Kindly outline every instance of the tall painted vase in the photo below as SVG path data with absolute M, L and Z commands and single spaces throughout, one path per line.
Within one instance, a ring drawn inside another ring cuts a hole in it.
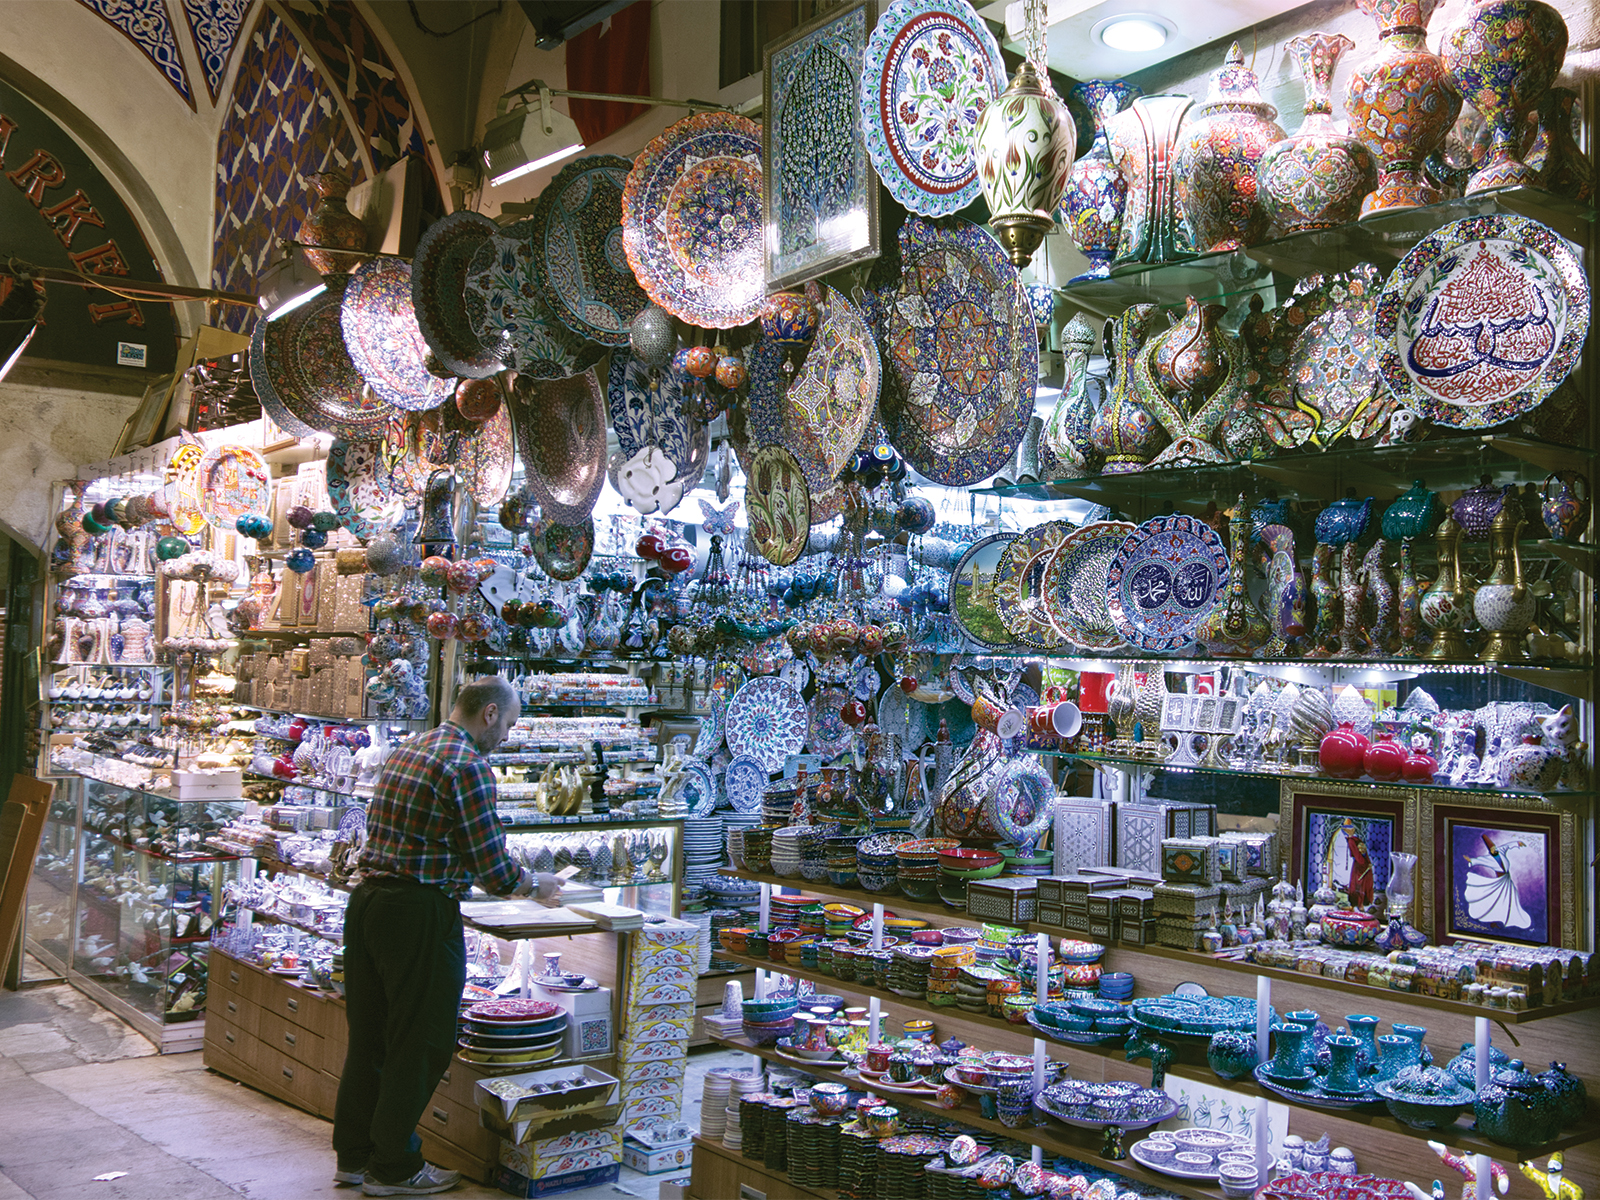
M 1093 140 L 1088 151 L 1074 162 L 1058 217 L 1075 245 L 1091 263 L 1089 270 L 1073 278 L 1072 282 L 1108 277 L 1120 236 L 1128 184 L 1113 162 L 1106 123 L 1141 94 L 1137 87 L 1120 80 L 1091 80 L 1073 87 L 1072 96 L 1090 115 L 1093 122 Z
M 1262 207 L 1284 234 L 1336 227 L 1357 219 L 1363 198 L 1373 189 L 1376 173 L 1372 151 L 1357 137 L 1339 131 L 1332 115 L 1331 88 L 1336 63 L 1355 43 L 1341 34 L 1315 32 L 1292 39 L 1287 45 L 1300 67 L 1305 89 L 1304 120 L 1296 133 L 1270 146 L 1256 169 Z
M 1261 97 L 1257 75 L 1245 65 L 1240 44 L 1233 42 L 1223 67 L 1212 75 L 1208 99 L 1191 110 L 1177 146 L 1175 168 L 1178 200 L 1190 225 L 1197 247 L 1208 253 L 1230 251 L 1261 240 L 1269 221 L 1265 210 L 1257 201 L 1257 166 L 1269 147 L 1284 138 L 1284 132 L 1274 121 L 1278 110 Z

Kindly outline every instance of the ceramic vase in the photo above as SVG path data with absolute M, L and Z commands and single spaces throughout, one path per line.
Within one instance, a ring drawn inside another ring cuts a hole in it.
M 306 181 L 318 197 L 310 212 L 300 225 L 295 237 L 306 246 L 305 259 L 321 274 L 348 273 L 361 261 L 359 256 L 339 251 L 363 250 L 366 236 L 365 226 L 345 205 L 351 183 L 341 171 L 328 171 L 308 176 Z
M 1041 432 L 1044 443 L 1056 456 L 1065 477 L 1083 476 L 1098 469 L 1100 458 L 1091 436 L 1096 409 L 1091 401 L 1087 361 L 1094 350 L 1095 332 L 1082 313 L 1077 313 L 1061 330 L 1060 343 L 1063 360 L 1063 382 L 1060 396 Z
M 1135 262 L 1162 263 L 1192 254 L 1192 243 L 1178 207 L 1173 178 L 1173 161 L 1180 128 L 1193 101 L 1189 96 L 1161 95 L 1138 97 L 1129 108 L 1107 121 L 1106 128 L 1112 162 L 1128 185 L 1114 264 Z
M 1139 399 L 1134 384 L 1133 363 L 1160 311 L 1155 305 L 1134 305 L 1107 322 L 1104 340 L 1112 373 L 1110 394 L 1095 415 L 1091 428 L 1091 441 L 1103 456 L 1105 473 L 1124 473 L 1142 470 L 1165 446 L 1169 439 L 1166 431 Z
M 1540 516 L 1551 537 L 1559 541 L 1579 541 L 1587 528 L 1591 505 L 1590 489 L 1586 476 L 1576 472 L 1562 471 L 1547 476 L 1540 488 Z
M 1491 527 L 1492 567 L 1489 577 L 1473 594 L 1473 611 L 1479 625 L 1488 635 L 1480 653 L 1483 659 L 1496 662 L 1515 661 L 1528 657 L 1523 639 L 1536 611 L 1536 599 L 1525 585 L 1517 539 L 1524 524 L 1520 505 L 1509 504 L 1502 507 Z
M 1152 466 L 1195 465 L 1228 461 L 1230 457 L 1214 443 L 1220 423 L 1244 398 L 1244 389 L 1250 373 L 1241 341 L 1224 333 L 1218 324 L 1226 311 L 1222 305 L 1209 305 L 1189 296 L 1185 315 L 1167 330 L 1154 336 L 1133 363 L 1133 378 L 1136 394 L 1169 434 L 1171 443 L 1150 462 Z
M 1366 593 L 1364 612 L 1366 616 L 1366 636 L 1372 650 L 1392 651 L 1395 645 L 1396 591 L 1386 560 L 1389 552 L 1388 542 L 1380 538 L 1367 552 L 1360 569 Z
M 1365 580 L 1360 567 L 1360 546 L 1353 539 L 1340 547 L 1340 572 L 1339 589 L 1342 618 L 1339 635 L 1340 645 L 1335 657 L 1348 658 L 1359 657 L 1367 647 L 1361 631 L 1361 617 L 1366 596 Z
M 1129 184 L 1113 162 L 1107 128 L 1108 121 L 1140 95 L 1139 88 L 1120 80 L 1091 80 L 1073 87 L 1071 94 L 1089 114 L 1094 131 L 1090 149 L 1073 163 L 1059 217 L 1075 245 L 1091 264 L 1089 269 L 1069 282 L 1106 278 L 1117 249 Z
M 1469 598 L 1462 586 L 1460 558 L 1461 525 L 1451 516 L 1440 524 L 1435 536 L 1437 551 L 1438 575 L 1420 599 L 1419 612 L 1422 621 L 1434 634 L 1434 641 L 1424 656 L 1431 660 L 1467 658 L 1469 651 L 1461 632 Z
M 1257 169 L 1261 203 L 1268 216 L 1284 234 L 1337 227 L 1358 218 L 1362 201 L 1375 185 L 1376 170 L 1372 152 L 1359 138 L 1339 131 L 1332 115 L 1331 89 L 1336 63 L 1355 43 L 1341 34 L 1315 32 L 1292 39 L 1287 45 L 1299 65 L 1305 89 L 1304 120 L 1296 133 L 1268 147 Z
M 1106 714 L 1112 722 L 1118 739 L 1131 741 L 1136 700 L 1139 688 L 1136 665 L 1131 662 L 1124 662 L 1119 666 L 1118 673 L 1110 688 Z
M 1579 147 L 1573 133 L 1573 114 L 1577 99 L 1576 93 L 1565 87 L 1551 87 L 1539 105 L 1539 130 L 1534 147 L 1526 160 L 1539 169 L 1538 187 L 1581 204 L 1591 200 L 1594 192 L 1594 173 L 1592 163 Z
M 1346 107 L 1350 124 L 1381 162 L 1377 189 L 1362 202 L 1362 214 L 1434 203 L 1443 198 L 1442 193 L 1424 177 L 1422 162 L 1442 143 L 1458 116 L 1462 104 L 1439 57 L 1427 49 L 1420 0 L 1358 0 L 1359 6 L 1377 23 L 1380 43 L 1375 54 L 1357 66 L 1347 82 Z
M 1076 148 L 1077 130 L 1066 105 L 1056 94 L 1047 76 L 1025 58 L 1004 91 L 986 106 L 977 126 L 975 147 L 979 182 L 990 211 L 989 224 L 1015 266 L 1026 266 L 1046 234 L 1054 228 L 1056 211 L 1066 190 Z
M 1314 548 L 1310 581 L 1310 591 L 1313 599 L 1315 624 L 1312 635 L 1312 644 L 1307 651 L 1307 657 L 1326 657 L 1336 640 L 1342 619 L 1342 600 L 1333 572 L 1334 547 L 1319 541 Z
M 1251 520 L 1244 495 L 1240 495 L 1230 525 L 1230 562 L 1228 579 L 1220 599 L 1196 630 L 1196 639 L 1211 655 L 1223 657 L 1250 657 L 1272 637 L 1272 630 L 1249 595 L 1246 552 L 1250 537 Z
M 1540 171 L 1520 158 L 1527 118 L 1548 91 L 1562 65 L 1568 42 L 1567 28 L 1559 12 L 1541 0 L 1481 0 L 1468 9 L 1461 23 L 1449 30 L 1443 38 L 1443 62 L 1454 88 L 1484 116 L 1492 140 L 1487 155 L 1466 183 L 1468 194 L 1511 186 L 1534 186 Z
M 1191 109 L 1178 143 L 1175 160 L 1177 198 L 1192 231 L 1196 247 L 1207 253 L 1234 251 L 1260 240 L 1266 230 L 1269 215 L 1257 201 L 1257 167 L 1268 148 L 1286 136 L 1274 120 L 1278 110 L 1262 98 L 1255 73 L 1246 66 L 1239 42 L 1232 43 L 1223 67 L 1212 75 L 1207 100 Z
M 1415 573 L 1411 539 L 1407 538 L 1401 544 L 1399 575 L 1397 583 L 1397 623 L 1399 639 L 1398 654 L 1403 657 L 1416 657 L 1420 652 L 1417 641 L 1422 629 L 1420 614 L 1421 590 Z
M 1282 654 L 1306 633 L 1309 586 L 1305 573 L 1296 560 L 1295 537 L 1287 525 L 1270 524 L 1261 528 L 1260 535 L 1270 553 L 1266 604 L 1274 639 L 1270 653 Z

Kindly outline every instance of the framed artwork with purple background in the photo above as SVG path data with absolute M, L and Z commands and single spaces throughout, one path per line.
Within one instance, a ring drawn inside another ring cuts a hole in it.
M 1302 882 L 1307 904 L 1325 882 L 1338 894 L 1341 903 L 1363 908 L 1381 902 L 1389 875 L 1391 851 L 1411 852 L 1416 842 L 1418 795 L 1413 789 L 1351 785 L 1334 782 L 1285 782 L 1281 785 L 1279 838 L 1288 862 L 1290 883 Z
M 1425 874 L 1416 887 L 1425 909 L 1418 924 L 1435 943 L 1475 940 L 1542 946 L 1577 947 L 1578 915 L 1577 816 L 1541 800 L 1526 800 L 1489 793 L 1466 802 L 1424 794 L 1421 803 L 1418 855 Z

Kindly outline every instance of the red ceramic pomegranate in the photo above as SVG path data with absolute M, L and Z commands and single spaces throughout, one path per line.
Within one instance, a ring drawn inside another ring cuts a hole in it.
M 1335 730 L 1324 736 L 1319 748 L 1319 760 L 1324 773 L 1336 778 L 1354 779 L 1360 777 L 1365 769 L 1364 756 L 1369 744 L 1364 736 L 1355 732 L 1350 722 L 1344 722 Z
M 1423 735 L 1418 735 L 1413 739 L 1412 748 L 1403 760 L 1401 774 L 1405 782 L 1413 784 L 1425 784 L 1431 782 L 1438 768 L 1437 760 L 1427 751 L 1428 739 Z
M 1376 742 L 1368 746 L 1363 755 L 1363 762 L 1366 774 L 1375 780 L 1386 782 L 1396 781 L 1402 776 L 1406 753 L 1395 741 L 1392 735 L 1382 734 Z

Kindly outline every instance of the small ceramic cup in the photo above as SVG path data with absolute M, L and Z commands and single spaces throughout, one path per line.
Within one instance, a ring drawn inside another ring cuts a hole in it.
M 898 1131 L 898 1109 L 885 1105 L 879 1105 L 869 1110 L 866 1115 L 867 1126 L 872 1135 L 879 1138 L 893 1137 Z
M 882 1073 L 888 1070 L 892 1050 L 888 1044 L 878 1043 L 866 1047 L 866 1062 L 868 1069 L 875 1072 Z

